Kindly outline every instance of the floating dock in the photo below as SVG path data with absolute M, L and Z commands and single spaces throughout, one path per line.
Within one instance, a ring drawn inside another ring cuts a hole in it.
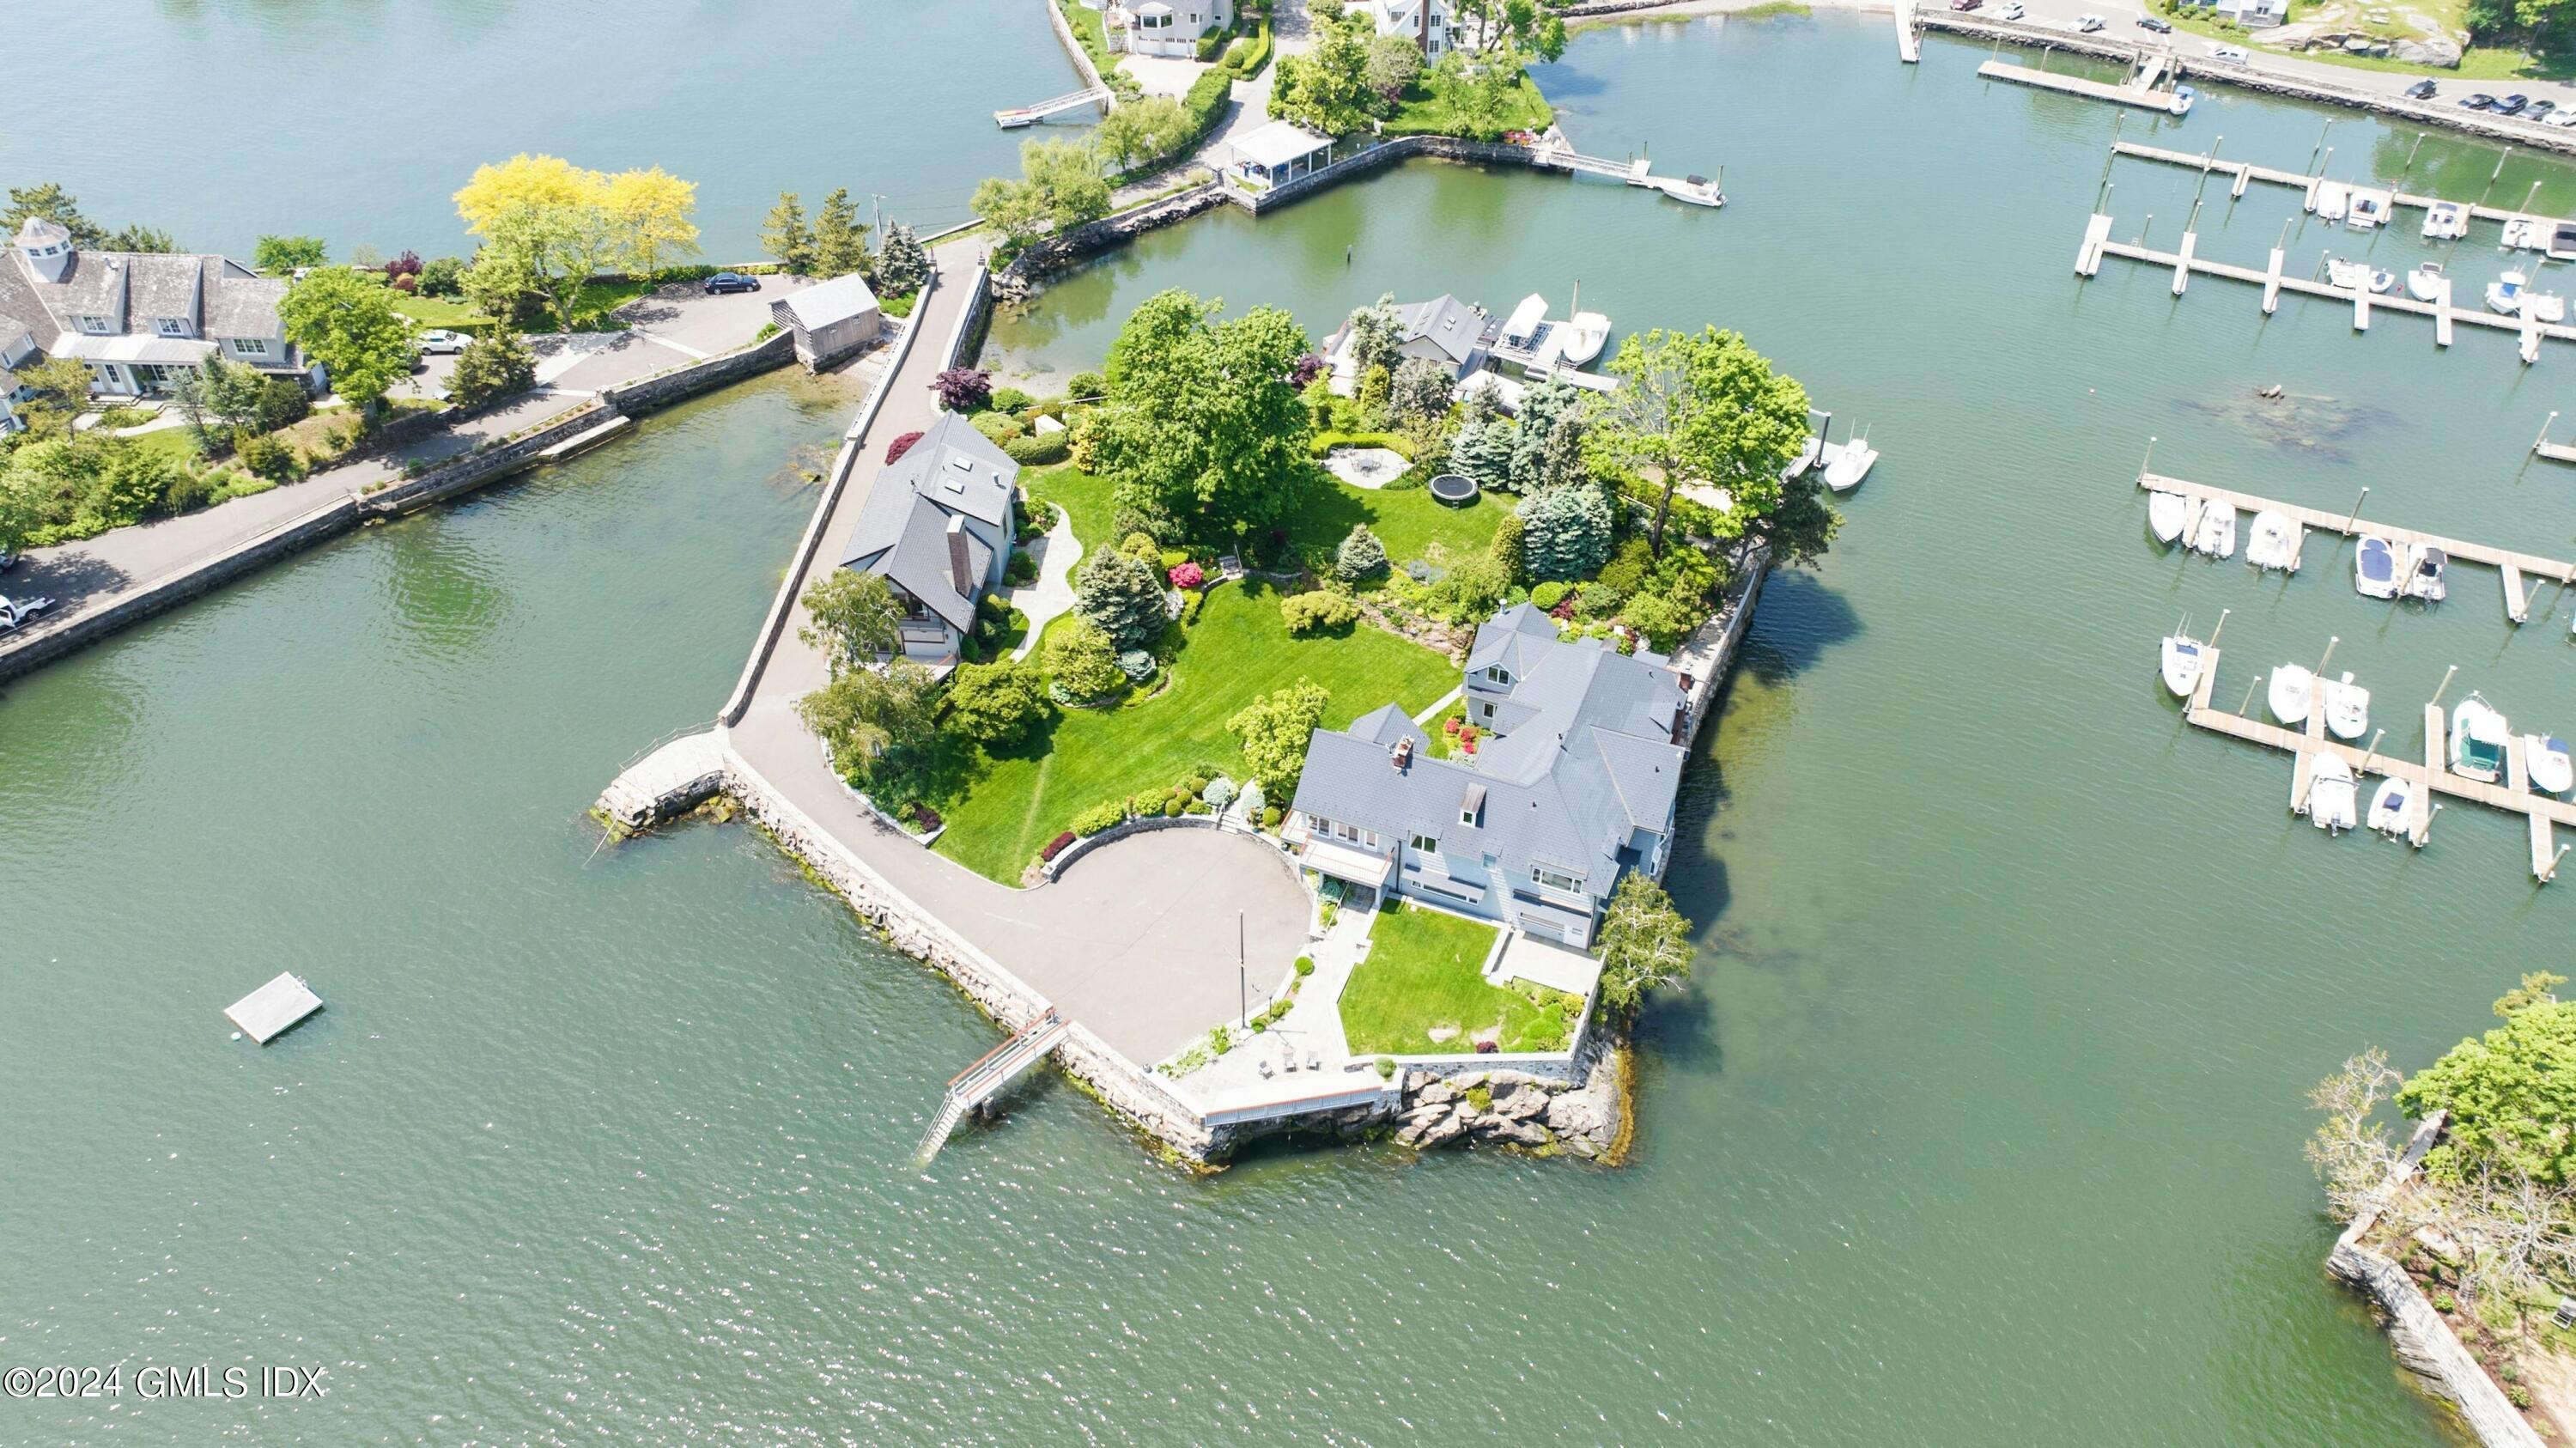
M 302 979 L 290 972 L 283 972 L 227 1009 L 225 1015 L 246 1035 L 263 1046 L 322 1008 L 323 1002 Z
M 1114 95 L 1106 86 L 1100 86 L 1065 94 L 1025 107 L 997 110 L 992 115 L 1002 129 L 1025 128 L 1058 113 L 1096 104 L 1103 108 L 1104 114 L 1114 103 Z
M 1977 74 L 1982 79 L 1997 80 L 2089 98 L 2170 113 L 2174 99 L 2172 92 L 2153 89 L 2154 80 L 2163 72 L 2162 60 L 2151 61 L 2144 78 L 2123 85 L 2042 70 L 1993 59 L 1979 67 Z
M 2170 493 L 2204 502 L 2223 502 L 2245 512 L 2279 511 L 2304 528 L 2350 537 L 2373 535 L 2397 544 L 2440 549 L 2451 561 L 2475 563 L 2498 569 L 2507 619 L 2517 624 L 2527 622 L 2531 590 L 2526 590 L 2524 577 L 2558 581 L 2563 591 L 2576 581 L 2576 563 L 2442 536 L 2420 530 L 2389 525 L 2143 471 L 2137 483 L 2141 489 Z
M 1898 52 L 1901 61 L 1908 64 L 1920 62 L 1920 32 L 1915 14 L 1914 0 L 1896 0 L 1895 16 Z
M 2219 159 L 2213 153 L 2197 154 L 2120 140 L 2112 144 L 2112 154 L 2233 177 L 2230 197 L 2242 197 L 2251 181 L 2261 181 L 2302 191 L 2304 208 L 2314 210 L 2316 188 L 2325 180 L 2322 176 Z M 2464 208 L 2473 219 L 2497 222 L 2521 220 L 2555 226 L 2558 218 L 2470 203 Z M 2359 191 L 2388 193 L 2397 207 L 2427 210 L 2439 199 L 2373 185 L 2355 185 Z
M 1070 1024 L 1051 1006 L 1036 1019 L 949 1082 L 942 1103 L 917 1152 L 917 1160 L 925 1165 L 940 1149 L 951 1132 L 967 1113 L 992 1099 L 1004 1086 L 1042 1059 L 1069 1034 Z
M 2550 796 L 2524 792 L 2520 735 L 2509 735 L 2508 784 L 2488 784 L 2459 775 L 2446 768 L 2446 723 L 2438 702 L 2425 705 L 2425 738 L 2423 763 L 2329 739 L 2321 732 L 2322 711 L 2311 710 L 2309 732 L 2303 733 L 2217 708 L 2210 703 L 2222 653 L 2206 648 L 2200 678 L 2184 717 L 2195 727 L 2293 753 L 2292 810 L 2302 813 L 2315 755 L 2331 751 L 2353 768 L 2357 782 L 2371 775 L 2404 779 L 2413 785 L 2404 835 L 2420 849 L 2429 837 L 2433 792 L 2524 815 L 2530 823 L 2531 870 L 2538 883 L 2550 882 L 2564 851 L 2553 843 L 2555 825 L 2576 826 L 2576 805 Z M 2366 791 L 2359 805 L 2366 819 L 2368 804 Z

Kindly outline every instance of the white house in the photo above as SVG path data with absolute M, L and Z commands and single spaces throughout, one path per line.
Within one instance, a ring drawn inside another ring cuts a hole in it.
M 1414 40 L 1428 58 L 1436 59 L 1453 47 L 1452 11 L 1446 0 L 1367 0 L 1366 9 L 1378 35 L 1400 35 Z
M 2215 8 L 2222 17 L 2250 29 L 2275 27 L 2285 22 L 2287 6 L 2286 0 L 2219 0 Z
M 1120 0 L 1104 9 L 1104 33 L 1109 50 L 1141 55 L 1193 59 L 1199 38 L 1209 31 L 1229 28 L 1233 21 L 1233 0 Z
M 810 371 L 828 366 L 877 338 L 882 330 L 882 316 L 878 300 L 862 275 L 853 272 L 772 301 L 772 322 L 792 335 L 795 354 Z
M 1234 157 L 1227 176 L 1259 189 L 1268 189 L 1313 173 L 1328 163 L 1333 142 L 1286 121 L 1271 121 L 1228 143 Z
M 277 310 L 288 285 L 217 255 L 131 253 L 78 250 L 64 227 L 46 218 L 29 218 L 0 264 L 0 369 L 19 369 L 49 358 L 77 358 L 87 365 L 96 397 L 152 397 L 166 394 L 180 377 L 201 367 L 206 356 L 218 355 L 318 390 L 326 383 L 322 369 L 285 338 Z
M 842 566 L 884 576 L 904 613 L 899 629 L 904 657 L 935 667 L 958 662 L 980 598 L 1003 581 L 1016 532 L 1017 465 L 961 414 L 946 413 L 895 462 L 881 469 L 854 524 Z

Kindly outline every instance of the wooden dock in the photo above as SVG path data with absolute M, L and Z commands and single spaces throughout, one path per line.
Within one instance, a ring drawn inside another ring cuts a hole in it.
M 2233 177 L 2231 197 L 2241 197 L 2251 181 L 2261 181 L 2302 191 L 2304 206 L 2313 211 L 2316 186 L 2325 178 L 2304 173 L 2214 158 L 2214 153 L 2197 154 L 2125 141 L 2113 142 L 2113 154 Z M 2557 218 L 2471 203 L 2465 208 L 2473 219 L 2497 222 L 2524 220 L 2554 225 Z M 2359 192 L 2387 192 L 2395 206 L 2425 210 L 2439 199 L 2372 185 L 2355 185 Z
M 2438 702 L 2424 706 L 2425 755 L 2422 764 L 2387 752 L 2362 748 L 2327 737 L 2322 730 L 2322 709 L 2311 709 L 2308 730 L 2304 733 L 2214 707 L 2211 702 L 2221 656 L 2218 649 L 2205 649 L 2199 682 L 2184 714 L 2192 726 L 2293 754 L 2292 812 L 2303 814 L 2315 757 L 2329 752 L 2342 758 L 2361 782 L 2372 776 L 2401 778 L 2414 785 L 2404 835 L 2418 849 L 2428 841 L 2435 792 L 2526 816 L 2530 824 L 2531 871 L 2540 884 L 2552 880 L 2562 852 L 2554 844 L 2555 825 L 2576 826 L 2576 804 L 2525 791 L 2519 735 L 2510 736 L 2508 784 L 2488 784 L 2459 775 L 2447 769 L 2445 720 Z M 2363 782 L 2358 807 L 2367 818 L 2369 786 Z
M 2180 295 L 2185 275 L 2212 276 L 2261 288 L 2265 312 L 2272 312 L 2282 291 L 2351 305 L 2355 330 L 2367 330 L 2373 311 L 2388 311 L 2428 317 L 2434 322 L 2437 343 L 2447 345 L 2455 325 L 2467 325 L 2516 335 L 2522 361 L 2537 362 L 2543 341 L 2576 341 L 2576 325 L 2540 323 L 2529 318 L 2505 316 L 2456 306 L 2447 290 L 2440 302 L 2422 303 L 2401 291 L 2374 295 L 2365 288 L 2343 288 L 2311 279 L 2282 274 L 2283 252 L 2274 247 L 2268 268 L 2260 269 L 2207 260 L 2196 255 L 2196 232 L 2185 232 L 2181 251 L 2167 251 L 2142 245 L 2107 240 L 2110 219 L 2097 214 L 2088 219 L 2086 237 L 2079 250 L 2078 272 L 2089 277 L 2097 274 L 2101 257 L 2118 257 L 2176 273 L 2175 294 Z
M 2438 548 L 2454 562 L 2470 562 L 2498 569 L 2507 619 L 2517 624 L 2527 622 L 2531 589 L 2526 590 L 2525 575 L 2559 582 L 2563 589 L 2576 582 L 2576 563 L 2366 520 L 2143 471 L 2137 486 L 2206 502 L 2220 501 L 2247 512 L 2278 510 L 2303 527 L 2342 536 L 2376 535 L 2396 544 Z
M 283 972 L 227 1009 L 225 1015 L 245 1034 L 263 1046 L 323 1007 L 323 1002 L 302 979 L 289 972 Z
M 2117 84 L 2041 70 L 1992 59 L 1979 67 L 1977 74 L 1982 79 L 1997 80 L 2169 113 L 2173 103 L 2172 92 L 2153 90 L 2148 83 Z M 2149 76 L 2162 73 L 2160 63 Z
M 1920 31 L 1916 20 L 1914 0 L 1896 0 L 1895 17 L 1898 52 L 1901 61 L 1908 64 L 1918 63 L 1920 59 Z

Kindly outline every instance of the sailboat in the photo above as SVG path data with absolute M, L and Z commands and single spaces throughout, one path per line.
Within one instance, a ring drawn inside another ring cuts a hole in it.
M 2373 795 L 2367 818 L 2368 826 L 2391 837 L 2406 832 L 2412 799 L 2412 787 L 2407 780 L 2396 777 L 2385 778 Z
M 2334 833 L 2353 828 L 2357 823 L 2356 782 L 2350 766 L 2338 753 L 2322 752 L 2314 757 L 2313 771 L 2304 809 L 2316 827 Z
M 2274 509 L 2265 509 L 2255 514 L 2245 550 L 2247 561 L 2265 569 L 2290 570 L 2295 567 L 2301 539 L 2299 526 L 2286 514 Z
M 2505 717 L 2474 691 L 2453 710 L 2449 755 L 2451 771 L 2469 778 L 2493 784 L 2501 778 L 2506 756 L 2507 727 Z
M 2576 787 L 2576 760 L 2571 760 L 2569 748 L 2565 741 L 2553 736 L 2525 734 L 2523 738 L 2529 783 L 2535 791 L 2550 794 L 2563 794 Z
M 2295 726 L 2304 723 L 2312 706 L 2314 683 L 2313 674 L 2300 664 L 2288 663 L 2274 668 L 2267 686 L 2266 696 L 2269 709 L 2282 724 Z
M 1865 436 L 1846 441 L 1825 465 L 1824 480 L 1829 489 L 1837 493 L 1848 492 L 1863 480 L 1880 455 L 1868 444 Z
M 1610 324 L 1604 313 L 1580 311 L 1579 281 L 1575 284 L 1572 317 L 1560 332 L 1560 356 L 1566 362 L 1578 367 L 1589 364 L 1599 355 L 1605 343 Z
M 2192 534 L 2190 546 L 2196 551 L 2215 557 L 2223 558 L 2233 556 L 2236 544 L 2236 509 L 2230 504 L 2214 500 L 2207 503 Z
M 2369 691 L 2355 684 L 2353 673 L 2345 672 L 2337 682 L 2319 682 L 2317 692 L 2322 695 L 2327 728 L 2337 739 L 2352 740 L 2361 737 L 2368 729 Z
M 2150 494 L 2148 518 L 2151 533 L 2161 543 L 2172 544 L 2180 540 L 2188 521 L 2189 507 L 2183 495 L 2154 490 Z

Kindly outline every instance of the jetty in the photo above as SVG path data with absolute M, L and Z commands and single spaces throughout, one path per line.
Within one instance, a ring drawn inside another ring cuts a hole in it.
M 2553 796 L 2528 793 L 2520 735 L 2509 735 L 2507 783 L 2491 784 L 2461 776 L 2446 767 L 2447 727 L 2438 700 L 2425 704 L 2423 761 L 2336 741 L 2322 734 L 2322 709 L 2312 709 L 2306 733 L 2217 708 L 2210 702 L 2222 653 L 2205 648 L 2200 678 L 2184 715 L 2192 726 L 2293 754 L 2294 763 L 2291 796 L 2293 812 L 2303 812 L 2316 757 L 2327 752 L 2340 757 L 2359 779 L 2371 774 L 2407 780 L 2412 786 L 2403 834 L 2418 849 L 2428 842 L 2432 811 L 2431 797 L 2435 792 L 2525 816 L 2529 823 L 2531 872 L 2540 884 L 2551 881 L 2565 850 L 2554 843 L 2555 825 L 2576 826 L 2576 805 Z
M 1114 93 L 1107 86 L 1094 86 L 1041 101 L 1031 106 L 996 110 L 992 115 L 1002 129 L 1024 128 L 1057 114 L 1090 105 L 1098 105 L 1106 112 L 1114 103 Z
M 2175 494 L 2204 503 L 2221 502 L 2246 512 L 2278 511 L 2302 527 L 2348 537 L 2374 535 L 2399 545 L 2440 549 L 2451 561 L 2480 564 L 2498 570 L 2506 617 L 2516 625 L 2527 621 L 2530 598 L 2538 584 L 2526 589 L 2525 578 L 2555 580 L 2563 590 L 2576 583 L 2576 563 L 2358 518 L 2358 513 L 2338 514 L 2141 470 L 2137 484 L 2142 489 Z
M 283 972 L 226 1009 L 225 1014 L 241 1032 L 263 1046 L 322 1008 L 323 1002 L 304 980 L 290 972 Z
M 2127 82 L 2115 83 L 2047 71 L 1997 59 L 1980 64 L 1978 77 L 2169 113 L 2174 105 L 2174 92 L 2156 88 L 2168 70 L 2167 58 L 2160 54 L 2140 55 Z
M 1686 203 L 1710 207 L 1723 206 L 1725 197 L 1717 181 L 1693 175 L 1683 179 L 1652 175 L 1649 158 L 1641 156 L 1624 162 L 1584 155 L 1560 138 L 1552 144 L 1544 142 L 1533 148 L 1533 163 L 1538 167 L 1599 176 L 1659 192 Z
M 1051 1052 L 1067 1035 L 1071 1026 L 1053 1006 L 948 1082 L 942 1105 L 924 1137 L 916 1158 L 925 1164 L 935 1156 L 951 1132 L 967 1114 L 989 1102 L 1000 1090 Z
M 1908 64 L 1918 63 L 1920 59 L 1921 34 L 1915 11 L 1914 0 L 1896 0 L 1895 18 L 1898 53 L 1901 61 Z
M 2455 326 L 2464 325 L 2515 334 L 2521 359 L 2527 364 L 2537 362 L 2543 341 L 2576 341 L 2576 325 L 2542 323 L 2529 317 L 2501 315 L 2457 306 L 2447 284 L 2438 300 L 2424 303 L 2400 292 L 2373 293 L 2365 286 L 2347 288 L 2285 272 L 2286 249 L 2272 247 L 2266 267 L 2260 269 L 2204 259 L 2196 254 L 2197 232 L 2186 231 L 2178 251 L 2166 251 L 2135 242 L 2110 241 L 2111 217 L 2096 213 L 2090 217 L 2074 264 L 2077 275 L 2088 278 L 2097 275 L 2103 257 L 2118 257 L 2172 272 L 2175 295 L 2182 295 L 2190 276 L 2209 276 L 2259 287 L 2265 314 L 2273 313 L 2283 292 L 2347 304 L 2353 309 L 2354 330 L 2367 331 L 2374 311 L 2387 311 L 2423 316 L 2434 321 L 2436 345 L 2449 346 Z

